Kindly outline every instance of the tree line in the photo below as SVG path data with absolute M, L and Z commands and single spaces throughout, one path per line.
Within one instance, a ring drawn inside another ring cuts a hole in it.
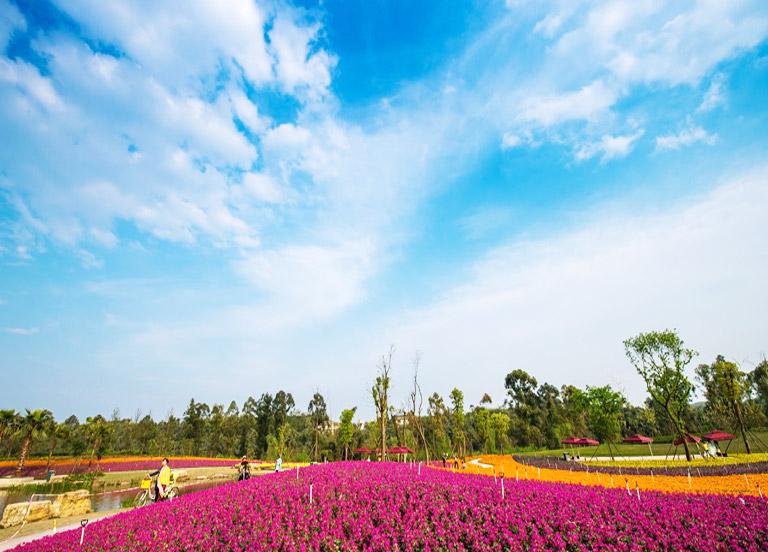
M 749 428 L 764 427 L 768 418 L 768 361 L 764 360 L 748 373 L 723 356 L 695 368 L 693 382 L 687 372 L 696 352 L 687 348 L 675 331 L 643 333 L 624 342 L 626 355 L 646 384 L 649 397 L 641 406 L 631 405 L 621 392 L 608 385 L 582 388 L 571 385 L 556 386 L 539 380 L 521 368 L 510 371 L 504 379 L 506 395 L 502 404 L 496 406 L 486 392 L 475 405 L 466 406 L 463 392 L 456 387 L 445 397 L 436 392 L 424 397 L 419 381 L 419 358 L 414 363 L 408 397 L 398 406 L 390 395 L 393 366 L 393 347 L 382 358 L 370 392 L 377 418 L 372 422 L 355 421 L 356 407 L 343 409 L 338 421 L 330 419 L 324 397 L 316 391 L 305 409 L 298 409 L 292 394 L 283 390 L 248 398 L 241 404 L 208 404 L 191 399 L 184 413 L 178 417 L 172 413 L 160 421 L 139 412 L 129 419 L 116 410 L 108 417 L 98 415 L 81 420 L 74 415 L 57 422 L 49 410 L 0 410 L 0 456 L 18 458 L 19 471 L 30 456 L 52 458 L 64 454 L 92 464 L 104 455 L 243 456 L 268 460 L 281 456 L 302 462 L 352 458 L 356 448 L 378 449 L 377 456 L 386 458 L 392 446 L 409 446 L 423 460 L 525 449 L 559 448 L 564 437 L 589 436 L 607 443 L 617 443 L 623 436 L 638 433 L 652 437 L 683 438 L 686 455 L 691 456 L 685 435 L 717 428 L 734 430 L 750 451 Z M 691 402 L 696 385 L 706 400 L 696 404 Z

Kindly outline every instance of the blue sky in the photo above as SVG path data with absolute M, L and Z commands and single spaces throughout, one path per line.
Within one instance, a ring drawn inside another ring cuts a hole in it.
M 615 385 L 636 403 L 644 399 L 643 384 L 624 358 L 620 340 L 645 330 L 675 327 L 705 362 L 722 353 L 750 369 L 767 354 L 768 233 L 764 232 L 768 194 L 768 5 L 763 2 L 562 1 L 452 2 L 359 1 L 190 3 L 184 11 L 156 2 L 0 1 L 0 405 L 17 408 L 50 407 L 58 415 L 142 411 L 160 417 L 182 411 L 189 398 L 222 403 L 285 388 L 303 408 L 316 388 L 327 397 L 333 416 L 351 405 L 372 416 L 368 392 L 380 355 L 395 344 L 395 403 L 404 402 L 417 353 L 424 390 L 446 393 L 458 385 L 474 405 L 486 391 L 500 404 L 505 374 L 518 367 L 556 385 Z

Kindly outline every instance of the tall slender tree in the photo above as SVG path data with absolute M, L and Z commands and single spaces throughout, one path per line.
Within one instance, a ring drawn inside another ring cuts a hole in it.
M 716 412 L 726 411 L 731 415 L 732 419 L 739 428 L 747 454 L 752 453 L 746 430 L 743 413 L 743 402 L 749 390 L 747 374 L 740 371 L 736 363 L 727 361 L 722 355 L 718 355 L 715 361 L 710 365 L 702 364 L 696 370 L 697 377 L 704 387 L 705 395 L 707 399 L 707 407 Z
M 314 461 L 317 462 L 319 457 L 319 438 L 320 434 L 326 426 L 329 420 L 326 403 L 322 395 L 317 390 L 308 406 L 308 410 L 314 433 Z
M 693 386 L 685 373 L 685 369 L 697 353 L 693 350 L 686 348 L 682 339 L 672 330 L 643 333 L 624 341 L 626 355 L 644 380 L 650 396 L 663 410 L 673 425 L 683 445 L 687 460 L 691 462 L 692 458 L 688 443 L 688 434 L 683 417 L 688 408 Z
M 423 403 L 423 396 L 420 385 L 418 382 L 418 372 L 420 361 L 420 357 L 418 354 L 414 360 L 414 366 L 413 387 L 410 394 L 410 410 L 408 414 L 413 431 L 417 436 L 423 446 L 426 463 L 430 460 L 429 448 L 426 437 L 422 415 Z
M 387 450 L 387 421 L 389 408 L 388 401 L 388 396 L 390 385 L 390 375 L 392 364 L 392 359 L 394 352 L 394 346 L 390 346 L 388 353 L 383 356 L 379 365 L 379 372 L 371 391 L 377 415 L 377 421 L 379 425 L 381 460 L 386 460 Z
M 341 411 L 340 423 L 338 433 L 338 437 L 339 443 L 343 449 L 344 453 L 344 460 L 348 460 L 349 449 L 354 435 L 354 425 L 352 421 L 356 411 L 356 406 L 351 409 L 346 409 Z

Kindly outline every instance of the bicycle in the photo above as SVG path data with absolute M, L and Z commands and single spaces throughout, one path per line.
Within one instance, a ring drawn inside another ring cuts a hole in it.
M 155 486 L 157 476 L 152 477 L 146 477 L 140 481 L 140 487 L 141 490 L 136 496 L 133 502 L 134 507 L 140 507 L 156 500 L 157 487 Z M 171 474 L 170 482 L 165 495 L 161 500 L 176 498 L 179 494 L 179 489 L 175 482 L 175 476 Z

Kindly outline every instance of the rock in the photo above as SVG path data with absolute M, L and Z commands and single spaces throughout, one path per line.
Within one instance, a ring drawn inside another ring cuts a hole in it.
M 80 515 L 91 511 L 91 501 L 89 491 L 85 490 L 79 490 L 63 493 L 57 496 L 53 502 L 51 508 L 51 517 L 67 517 Z
M 44 519 L 51 517 L 52 504 L 50 500 L 38 501 L 11 504 L 6 506 L 0 523 L 0 527 L 4 528 L 21 525 L 26 519 L 27 523 Z

